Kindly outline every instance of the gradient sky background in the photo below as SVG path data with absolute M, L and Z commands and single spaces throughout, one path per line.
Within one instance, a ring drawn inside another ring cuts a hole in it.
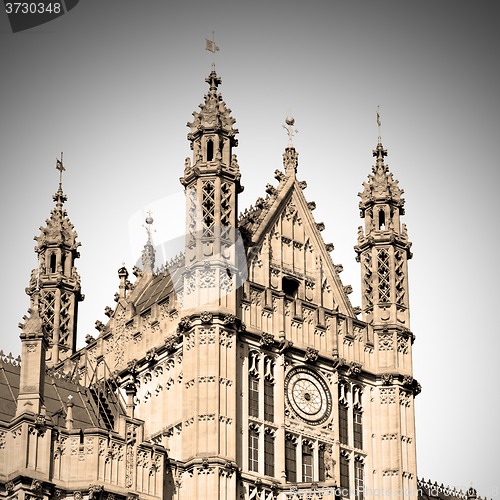
M 96 335 L 95 320 L 107 321 L 104 311 L 118 289 L 117 269 L 124 260 L 130 270 L 147 235 L 141 226 L 146 209 L 153 207 L 157 242 L 180 234 L 184 221 L 184 206 L 169 210 L 170 201 L 183 198 L 179 182 L 189 150 L 186 125 L 208 88 L 204 80 L 210 71 L 211 54 L 205 50 L 205 38 L 216 32 L 216 68 L 224 83 L 219 87 L 240 131 L 237 151 L 245 191 L 240 197 L 241 209 L 256 201 L 281 164 L 287 138 L 282 126 L 287 110 L 292 107 L 298 133 L 294 141 L 299 154 L 298 178 L 308 181 L 306 199 L 316 202 L 315 220 L 325 223 L 324 240 L 335 244 L 333 261 L 344 264 L 343 283 L 353 285 L 352 305 L 360 305 L 360 272 L 353 249 L 360 224 L 357 195 L 371 170 L 373 148 L 377 145 L 376 106 L 381 106 L 383 144 L 388 150 L 387 163 L 405 191 L 407 224 L 415 258 L 409 263 L 412 330 L 415 334 L 414 374 L 424 388 L 416 400 L 418 476 L 466 489 L 472 480 L 480 495 L 496 498 L 500 483 L 499 370 L 498 281 L 498 221 L 500 109 L 498 2 L 404 2 L 396 1 L 180 2 L 176 5 L 160 0 L 83 0 L 69 14 L 36 29 L 12 35 L 5 14 L 0 14 L 0 116 L 1 140 L 2 279 L 1 283 L 2 350 L 20 354 L 19 324 L 30 302 L 24 291 L 36 262 L 33 238 L 51 211 L 58 180 L 54 159 L 64 150 L 66 207 L 82 243 L 78 267 L 86 297 L 79 310 L 79 347 L 88 333 Z

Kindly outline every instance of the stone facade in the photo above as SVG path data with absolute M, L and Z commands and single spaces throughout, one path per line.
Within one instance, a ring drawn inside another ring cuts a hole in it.
M 143 269 L 135 268 L 133 284 L 125 267 L 118 269 L 119 285 L 115 307 L 106 307 L 107 325 L 96 322 L 97 338 L 88 335 L 84 349 L 76 350 L 77 305 L 83 298 L 74 262 L 78 256 L 76 234 L 62 207 L 65 199 L 61 183 L 54 199 L 56 207 L 37 241 L 41 267 L 33 272 L 27 292 L 31 299 L 30 315 L 22 326 L 22 360 L 2 359 L 0 393 L 5 409 L 0 420 L 0 496 L 10 500 L 60 499 L 89 500 L 159 499 L 164 500 L 279 500 L 340 495 L 353 499 L 369 498 L 362 490 L 390 491 L 402 498 L 441 498 L 430 483 L 417 482 L 414 412 L 414 399 L 421 389 L 412 372 L 412 347 L 415 337 L 410 328 L 407 261 L 412 257 L 406 226 L 399 220 L 404 213 L 402 193 L 383 161 L 387 153 L 379 140 L 374 153 L 376 164 L 360 196 L 361 225 L 355 250 L 361 267 L 362 307 L 353 307 L 348 297 L 352 287 L 341 282 L 342 265 L 334 265 L 330 255 L 334 245 L 322 241 L 323 224 L 312 217 L 316 203 L 305 198 L 306 182 L 298 180 L 298 153 L 291 143 L 293 118 L 286 118 L 290 140 L 283 155 L 283 170 L 276 170 L 277 186 L 267 185 L 267 195 L 237 217 L 241 175 L 234 149 L 237 145 L 235 121 L 217 89 L 222 82 L 213 69 L 207 80 L 209 91 L 189 127 L 192 158 L 187 158 L 181 182 L 186 191 L 186 237 L 184 254 L 155 272 L 155 252 L 149 236 L 143 252 Z M 455 493 L 448 498 L 476 498 L 472 489 L 467 495 Z

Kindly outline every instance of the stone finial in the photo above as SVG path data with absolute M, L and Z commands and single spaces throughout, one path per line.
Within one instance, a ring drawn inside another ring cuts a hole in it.
M 294 147 L 287 147 L 283 155 L 283 163 L 286 173 L 288 174 L 291 172 L 296 173 L 298 165 L 298 153 Z
M 118 275 L 120 279 L 119 291 L 119 295 L 118 299 L 121 298 L 126 298 L 127 284 L 128 272 L 125 266 L 125 262 L 122 262 L 122 266 L 120 267 L 118 271 Z M 116 296 L 115 299 L 116 301 Z

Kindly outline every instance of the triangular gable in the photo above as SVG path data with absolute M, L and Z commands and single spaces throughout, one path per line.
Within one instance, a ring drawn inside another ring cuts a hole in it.
M 281 267 L 284 273 L 288 272 L 305 278 L 309 284 L 306 298 L 313 303 L 319 303 L 328 308 L 338 308 L 338 312 L 355 318 L 352 306 L 320 232 L 320 227 L 314 219 L 312 212 L 314 204 L 308 204 L 303 193 L 305 182 L 299 182 L 293 174 L 278 176 L 281 182 L 249 230 L 251 240 L 248 257 L 250 267 L 253 259 L 263 259 L 259 256 L 264 246 L 268 246 L 270 267 Z M 331 293 L 331 300 L 327 300 Z

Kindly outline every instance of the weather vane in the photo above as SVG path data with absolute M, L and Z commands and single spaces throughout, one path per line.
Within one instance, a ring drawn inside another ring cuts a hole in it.
M 285 122 L 288 126 L 282 125 L 282 126 L 287 132 L 289 138 L 287 147 L 293 147 L 292 139 L 294 134 L 298 133 L 298 130 L 293 130 L 293 126 L 295 122 L 295 121 L 292 115 L 292 111 L 290 108 L 287 112 L 287 116 Z
M 156 229 L 152 229 L 151 226 L 153 224 L 154 220 L 151 215 L 152 213 L 150 209 L 147 213 L 148 215 L 145 220 L 147 226 L 143 225 L 143 226 L 146 230 L 148 234 L 148 243 L 150 240 L 151 236 L 151 232 L 156 232 Z
M 377 111 L 376 115 L 377 117 L 378 133 L 379 143 L 381 138 L 381 134 L 380 129 L 381 125 L 380 112 L 380 105 L 377 106 Z
M 62 172 L 66 170 L 63 165 L 63 152 L 61 152 L 61 158 L 60 160 L 56 158 L 56 169 L 60 171 L 60 186 L 62 183 Z
M 212 69 L 215 69 L 215 52 L 221 50 L 215 44 L 215 40 L 214 31 L 212 31 L 212 40 L 210 40 L 206 39 L 206 50 L 208 50 L 212 52 Z

